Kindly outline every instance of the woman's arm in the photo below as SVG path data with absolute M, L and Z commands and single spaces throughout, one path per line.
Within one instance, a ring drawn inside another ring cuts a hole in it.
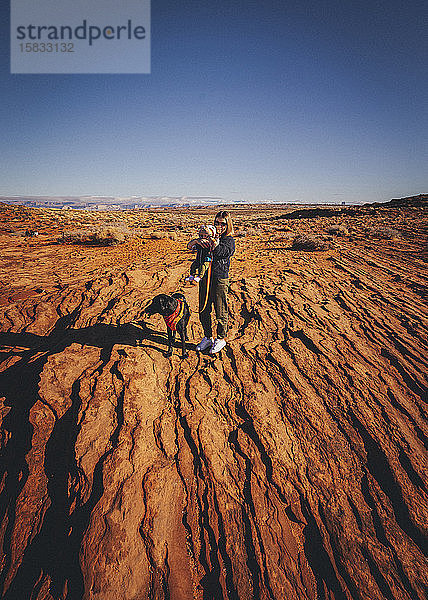
M 218 240 L 218 244 L 214 247 L 212 252 L 214 258 L 221 259 L 226 259 L 231 257 L 235 251 L 235 243 L 234 238 L 230 236 L 223 237 Z

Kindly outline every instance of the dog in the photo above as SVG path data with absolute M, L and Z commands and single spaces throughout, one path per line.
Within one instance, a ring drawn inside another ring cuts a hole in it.
M 190 311 L 186 300 L 183 294 L 177 292 L 169 296 L 165 294 L 160 294 L 153 298 L 150 304 L 145 308 L 144 313 L 150 316 L 154 314 L 160 314 L 164 319 L 167 327 L 168 341 L 168 349 L 166 355 L 169 358 L 173 352 L 172 347 L 175 340 L 176 331 L 180 334 L 182 349 L 182 359 L 187 358 L 188 354 L 186 350 L 187 328 L 190 316 Z

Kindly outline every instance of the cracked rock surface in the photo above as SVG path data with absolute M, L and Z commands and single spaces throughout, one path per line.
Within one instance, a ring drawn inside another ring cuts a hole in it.
M 426 258 L 423 247 L 427 221 L 422 207 L 385 210 L 341 219 L 355 234 L 335 239 L 327 252 L 291 251 L 291 239 L 273 227 L 268 214 L 248 216 L 266 228 L 239 238 L 231 272 L 230 307 L 231 319 L 227 348 L 215 357 L 194 351 L 202 335 L 197 312 L 197 288 L 183 286 L 192 258 L 182 241 L 150 240 L 137 252 L 90 249 L 72 264 L 69 249 L 54 245 L 49 233 L 21 248 L 27 264 L 25 281 L 14 279 L 14 256 L 10 236 L 0 236 L 0 243 L 6 252 L 2 267 L 0 394 L 1 436 L 0 538 L 2 544 L 1 597 L 10 600 L 220 600 L 423 600 L 427 582 L 427 481 L 425 400 L 427 387 Z M 178 343 L 171 358 L 166 358 L 166 330 L 159 315 L 143 321 L 142 308 L 155 294 L 184 291 L 192 311 L 189 326 L 189 358 L 180 360 Z M 299 232 L 321 232 L 339 220 L 332 216 L 298 221 Z M 399 240 L 370 240 L 366 227 L 384 225 L 403 231 Z M 53 263 L 58 277 L 52 279 Z

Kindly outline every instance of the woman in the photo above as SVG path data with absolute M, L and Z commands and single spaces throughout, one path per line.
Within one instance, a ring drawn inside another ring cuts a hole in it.
M 219 352 L 226 344 L 225 338 L 228 322 L 228 314 L 227 295 L 229 287 L 229 275 L 230 259 L 235 251 L 235 244 L 233 235 L 233 226 L 230 214 L 226 211 L 221 211 L 216 214 L 214 222 L 218 237 L 211 237 L 212 247 L 212 260 L 211 265 L 201 280 L 199 286 L 199 316 L 204 332 L 204 337 L 196 348 L 197 352 L 210 348 L 210 355 Z M 212 335 L 212 323 L 211 314 L 214 306 L 217 323 L 216 339 Z

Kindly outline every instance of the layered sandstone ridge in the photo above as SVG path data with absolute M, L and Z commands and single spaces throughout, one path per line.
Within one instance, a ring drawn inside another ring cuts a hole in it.
M 67 263 L 69 249 L 56 247 L 48 236 L 25 247 L 28 283 L 14 281 L 14 266 L 2 265 L 8 301 L 2 306 L 1 439 L 2 597 L 8 600 L 146 600 L 264 599 L 269 600 L 422 600 L 427 579 L 426 549 L 427 502 L 426 427 L 424 397 L 426 393 L 426 315 L 423 241 L 424 213 L 420 208 L 347 219 L 354 236 L 336 237 L 326 252 L 291 251 L 289 235 L 297 226 L 250 215 L 263 228 L 237 240 L 230 295 L 231 327 L 227 348 L 216 358 L 193 351 L 202 333 L 197 316 L 197 289 L 182 286 L 191 258 L 180 241 L 147 241 L 138 254 L 114 248 L 101 251 L 115 257 L 110 266 L 93 248 L 83 252 L 81 265 Z M 180 361 L 178 345 L 171 359 L 165 358 L 166 338 L 160 316 L 141 321 L 141 309 L 151 296 L 183 290 L 191 307 L 189 358 Z M 399 239 L 374 241 L 367 236 L 368 218 L 401 231 Z M 319 230 L 345 219 L 331 217 L 298 222 L 299 232 Z M 44 286 L 38 289 L 31 269 Z M 51 278 L 52 262 L 59 277 Z

